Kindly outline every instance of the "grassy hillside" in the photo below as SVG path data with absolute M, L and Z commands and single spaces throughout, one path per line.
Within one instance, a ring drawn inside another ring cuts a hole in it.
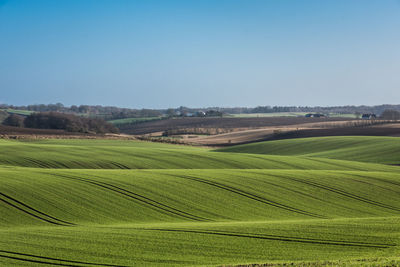
M 262 170 L 85 170 L 50 170 L 15 168 L 1 169 L 1 199 L 10 203 L 1 207 L 0 225 L 50 225 L 136 223 L 145 222 L 180 222 L 225 221 L 258 221 L 267 220 L 329 218 L 385 216 L 400 216 L 400 173 L 338 171 Z
M 132 266 L 138 263 L 162 266 L 168 264 L 185 266 L 189 265 L 277 261 L 286 261 L 332 259 L 351 260 L 355 255 L 359 257 L 380 256 L 387 257 L 399 252 L 396 246 L 400 244 L 399 232 L 400 212 L 400 174 L 341 171 L 223 170 L 56 170 L 13 168 L 1 170 L 1 201 L 0 238 L 7 243 L 0 244 L 0 257 L 22 253 L 36 256 L 96 263 Z M 31 256 L 23 256 L 24 259 L 38 259 Z M 61 261 L 45 259 L 52 263 Z
M 271 263 L 357 266 L 364 263 L 380 266 L 400 264 L 400 167 L 340 160 L 240 153 L 214 152 L 208 149 L 141 142 L 102 140 L 63 140 L 21 141 L 0 140 L 0 266 L 214 266 L 244 264 Z M 133 169 L 115 169 L 124 166 Z
M 301 156 L 338 159 L 389 164 L 400 164 L 400 138 L 394 137 L 351 136 L 344 136 L 342 137 L 323 137 L 295 139 L 272 141 L 262 142 L 235 146 L 218 150 L 218 151 L 225 152 L 251 153 L 260 154 L 294 156 Z
M 0 232 L 1 239 L 9 242 L 0 253 L 0 262 L 2 266 L 173 266 L 213 266 L 262 263 L 286 263 L 286 267 L 293 262 L 297 266 L 369 266 L 397 266 L 400 262 L 398 255 L 399 240 L 398 235 L 400 222 L 398 218 L 371 218 L 369 219 L 352 219 L 281 221 L 274 223 L 249 222 L 216 223 L 136 224 L 107 227 L 80 226 L 76 227 L 35 227 L 19 228 Z
M 214 152 L 208 149 L 164 144 L 133 141 L 103 140 L 61 140 L 27 141 L 0 140 L 0 165 L 45 168 L 92 169 L 294 169 L 337 170 L 355 170 L 388 171 L 397 170 L 397 168 L 378 164 L 369 164 L 327 159 L 294 157 L 290 156 L 281 156 Z

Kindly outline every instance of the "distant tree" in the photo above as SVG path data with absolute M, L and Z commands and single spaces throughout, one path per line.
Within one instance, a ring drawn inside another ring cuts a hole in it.
M 73 104 L 70 108 L 71 112 L 73 112 L 78 113 L 79 111 L 79 110 L 78 106 L 74 105 Z
M 24 127 L 24 117 L 16 114 L 11 114 L 3 121 L 3 125 L 9 126 L 20 127 Z
M 99 118 L 86 118 L 70 114 L 61 113 L 55 112 L 45 112 L 41 113 L 34 113 L 26 117 L 25 122 L 25 126 L 29 128 L 48 129 L 56 129 L 65 130 L 71 132 L 80 132 L 111 133 L 119 133 L 118 129 L 113 125 Z
M 1 123 L 9 116 L 7 112 L 0 110 L 0 123 Z
M 85 105 L 80 105 L 78 108 L 79 112 L 81 113 L 85 113 L 89 112 L 89 106 Z
M 380 117 L 383 119 L 392 120 L 399 120 L 400 118 L 400 113 L 399 111 L 387 109 L 388 110 L 383 111 Z
M 219 111 L 213 110 L 209 110 L 205 112 L 205 116 L 210 117 L 222 117 L 223 115 L 223 113 Z
M 176 115 L 176 113 L 174 109 L 170 108 L 168 110 L 167 108 L 166 114 L 168 117 L 172 117 Z

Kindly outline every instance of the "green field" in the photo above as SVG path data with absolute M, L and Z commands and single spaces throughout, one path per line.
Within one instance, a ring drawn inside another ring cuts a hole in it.
M 0 266 L 212 266 L 250 264 L 290 264 L 306 266 L 360 266 L 397 266 L 400 262 L 400 167 L 385 165 L 395 163 L 399 156 L 398 138 L 360 138 L 334 137 L 281 141 L 240 146 L 218 151 L 203 148 L 145 142 L 108 140 L 50 140 L 32 141 L 0 140 Z
M 31 114 L 32 112 L 33 114 L 33 111 L 25 110 L 8 109 L 0 109 L 3 111 L 13 114 L 21 115 L 25 115 L 26 116 Z
M 249 144 L 236 146 L 223 149 L 219 151 L 270 155 L 298 156 L 317 158 L 327 158 L 377 163 L 392 164 L 400 164 L 400 138 L 394 137 L 380 137 L 358 136 L 346 136 L 344 137 L 325 137 L 305 138 L 282 140 Z

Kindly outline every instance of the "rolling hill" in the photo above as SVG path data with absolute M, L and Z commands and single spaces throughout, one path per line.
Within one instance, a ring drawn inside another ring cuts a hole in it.
M 216 150 L 222 152 L 229 152 L 274 155 L 299 156 L 326 158 L 367 162 L 389 164 L 400 164 L 400 139 L 396 137 L 351 136 L 337 136 L 335 137 L 324 137 L 306 138 L 283 140 L 261 142 L 230 147 Z
M 0 140 L 0 266 L 213 266 L 246 264 L 343 265 L 357 266 L 362 264 L 389 265 L 399 264 L 400 226 L 400 167 L 346 160 L 287 154 L 283 156 L 227 152 L 215 152 L 211 149 L 132 141 L 100 140 L 42 140 L 30 141 Z M 329 144 L 313 153 L 329 152 Z M 371 159 L 377 150 L 365 149 Z M 342 144 L 348 149 L 358 144 Z M 382 138 L 383 143 L 390 142 Z
M 0 165 L 11 166 L 46 168 L 87 169 L 299 169 L 332 170 L 359 170 L 382 171 L 392 171 L 398 168 L 376 164 L 338 160 L 274 155 L 244 154 L 235 153 L 217 152 L 205 148 L 135 141 L 105 140 L 87 140 L 83 139 L 73 140 L 49 140 L 16 141 L 12 140 L 0 140 L 0 147 L 2 152 L 0 156 Z

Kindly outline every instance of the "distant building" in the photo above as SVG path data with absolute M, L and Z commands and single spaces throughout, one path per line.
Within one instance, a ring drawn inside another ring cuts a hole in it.
M 194 114 L 198 117 L 205 117 L 206 115 L 207 114 L 203 111 L 198 111 Z
M 317 113 L 313 114 L 315 113 L 309 113 L 304 116 L 306 117 L 315 117 L 316 118 L 325 117 L 325 115 L 323 114 Z
M 377 118 L 376 114 L 370 113 L 365 113 L 364 115 L 363 113 L 361 118 L 363 119 L 367 119 L 372 120 L 370 119 L 375 119 Z

